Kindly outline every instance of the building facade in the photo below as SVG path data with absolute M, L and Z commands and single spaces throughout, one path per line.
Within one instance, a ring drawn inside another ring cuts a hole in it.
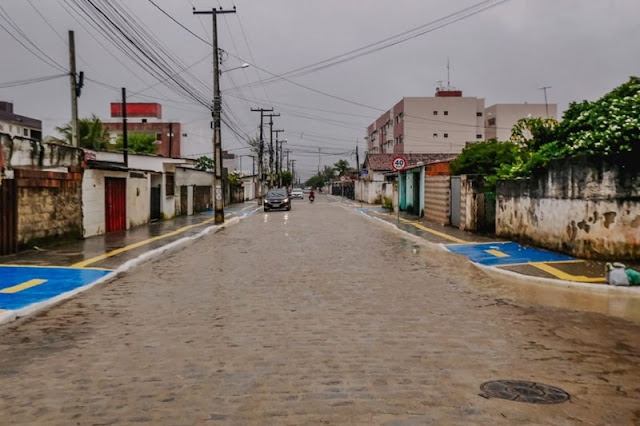
M 16 114 L 13 111 L 13 104 L 9 102 L 0 101 L 0 132 L 13 137 L 19 136 L 25 138 L 33 139 L 38 141 L 42 141 L 42 121 L 36 119 Z
M 168 122 L 162 120 L 162 108 L 160 104 L 154 103 L 127 103 L 126 109 L 127 115 L 127 130 L 129 134 L 134 133 L 142 133 L 152 135 L 156 137 L 157 150 L 156 154 L 166 158 L 181 158 L 181 144 L 182 130 L 180 122 Z M 123 129 L 123 121 L 103 122 L 111 135 L 112 142 L 115 143 L 116 138 L 122 135 Z M 111 110 L 111 118 L 117 118 L 122 117 L 122 103 L 112 103 L 110 108 Z
M 467 143 L 481 141 L 485 139 L 484 124 L 484 98 L 463 97 L 460 90 L 438 90 L 435 97 L 405 97 L 368 127 L 366 140 L 369 153 L 376 154 L 442 153 L 460 153 Z
M 496 139 L 500 141 L 505 141 L 509 140 L 513 126 L 521 119 L 529 117 L 542 118 L 550 118 L 557 119 L 557 104 L 533 104 L 526 103 L 522 104 L 495 104 L 485 109 L 485 140 Z

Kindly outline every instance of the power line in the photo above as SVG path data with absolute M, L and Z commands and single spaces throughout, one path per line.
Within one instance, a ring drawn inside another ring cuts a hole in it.
M 69 74 L 65 73 L 66 74 L 60 74 L 33 78 L 8 82 L 0 83 L 0 88 L 5 88 L 14 87 L 32 84 L 41 82 L 48 81 L 64 77 L 68 77 Z

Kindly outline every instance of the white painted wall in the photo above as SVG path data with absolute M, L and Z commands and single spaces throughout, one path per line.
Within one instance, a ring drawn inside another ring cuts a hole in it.
M 149 223 L 150 217 L 150 180 L 147 173 L 144 178 L 132 177 L 131 175 L 127 181 L 127 229 L 144 224 Z

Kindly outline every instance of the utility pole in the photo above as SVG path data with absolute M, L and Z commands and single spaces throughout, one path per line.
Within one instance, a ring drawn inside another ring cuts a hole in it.
M 220 77 L 217 32 L 217 14 L 236 13 L 235 6 L 233 10 L 223 10 L 221 7 L 218 11 L 214 8 L 210 11 L 197 11 L 193 8 L 193 14 L 212 14 L 212 36 L 213 58 L 213 85 L 214 91 L 213 96 L 212 115 L 214 128 L 213 137 L 215 172 L 214 224 L 220 224 L 224 223 L 224 203 L 222 185 L 222 158 L 221 135 L 221 101 L 219 81 Z
M 318 161 L 318 167 L 317 172 L 319 176 L 320 173 L 321 157 L 321 149 L 319 146 L 318 151 L 319 158 Z
M 263 165 L 264 143 L 264 133 L 263 129 L 264 123 L 264 112 L 272 112 L 273 109 L 252 108 L 251 111 L 254 112 L 260 112 L 260 135 L 258 155 L 258 185 L 257 198 L 259 206 L 263 204 L 262 196 L 263 184 Z
M 287 158 L 287 164 L 286 162 L 287 167 L 287 171 L 290 171 L 290 166 L 289 153 L 292 151 L 288 149 L 286 150 Z
M 173 158 L 172 155 L 173 136 L 173 124 L 171 121 L 169 124 L 169 158 Z
M 276 135 L 275 156 L 275 165 L 276 177 L 278 182 L 278 186 L 281 187 L 281 175 L 280 177 L 281 170 L 279 170 L 279 154 L 278 156 L 279 150 L 278 152 L 279 146 L 279 134 L 285 131 L 283 130 L 275 130 L 273 131 Z
M 546 115 L 548 119 L 549 117 L 549 112 L 547 98 L 547 89 L 549 89 L 552 87 L 550 86 L 545 86 L 539 89 L 544 91 L 545 107 L 546 109 Z
M 295 163 L 297 161 L 292 159 L 291 161 L 292 169 L 292 182 L 296 183 Z
M 72 146 L 79 147 L 78 111 L 78 103 L 77 99 L 79 95 L 79 87 L 77 79 L 75 51 L 75 42 L 74 31 L 70 30 L 68 33 L 69 42 L 70 74 L 71 102 L 71 138 Z
M 286 139 L 280 141 L 280 148 L 279 165 L 280 175 L 279 173 L 280 179 L 280 186 L 284 185 L 283 184 L 282 178 L 283 170 L 283 156 L 284 158 L 283 145 L 284 143 L 288 143 Z
M 281 114 L 265 114 L 266 117 L 267 115 L 270 119 L 269 123 L 270 127 L 270 133 L 269 156 L 269 187 L 272 188 L 274 184 L 273 180 L 274 176 L 274 158 L 273 135 L 273 117 L 277 117 Z
M 123 139 L 123 158 L 125 167 L 128 167 L 128 146 L 127 111 L 126 90 L 123 86 L 122 91 L 122 109 L 123 131 L 122 135 Z

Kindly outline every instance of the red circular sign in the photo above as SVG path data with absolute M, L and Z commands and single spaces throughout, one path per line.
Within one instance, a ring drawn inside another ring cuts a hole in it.
M 405 169 L 407 165 L 407 161 L 404 157 L 398 156 L 399 157 L 395 157 L 392 161 L 392 168 L 396 171 L 401 171 Z

